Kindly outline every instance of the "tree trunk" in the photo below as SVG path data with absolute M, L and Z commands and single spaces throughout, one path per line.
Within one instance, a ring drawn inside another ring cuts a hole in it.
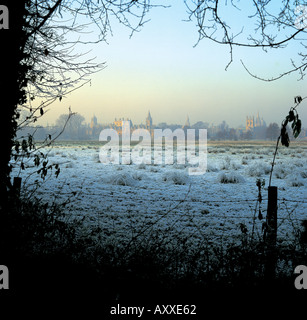
M 13 144 L 16 132 L 16 119 L 17 105 L 25 101 L 25 93 L 23 89 L 26 83 L 25 79 L 26 75 L 25 70 L 21 63 L 24 56 L 23 52 L 25 40 L 25 32 L 21 29 L 24 24 L 25 2 L 19 0 L 15 1 L 7 0 L 3 0 L 0 5 L 4 5 L 8 8 L 9 16 L 9 22 L 8 29 L 0 29 L 1 48 L 0 53 L 0 59 L 2 66 L 2 72 L 0 78 L 1 101 L 0 122 L 1 146 L 0 169 L 0 190 L 1 194 L 0 207 L 1 211 L 8 209 L 8 196 L 11 185 L 10 180 L 10 161 Z

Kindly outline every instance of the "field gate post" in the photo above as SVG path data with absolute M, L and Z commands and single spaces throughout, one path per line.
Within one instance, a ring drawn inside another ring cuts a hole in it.
M 274 246 L 276 245 L 277 233 L 277 187 L 275 186 L 269 186 L 268 189 L 268 197 L 267 218 L 267 225 L 268 229 L 267 232 L 267 236 L 268 242 Z
M 275 275 L 276 261 L 277 260 L 276 253 L 277 228 L 277 211 L 278 203 L 277 198 L 278 190 L 276 186 L 268 186 L 268 200 L 267 215 L 266 220 L 267 228 L 266 243 L 267 241 L 266 250 L 267 250 L 266 255 L 265 275 L 266 279 L 270 281 L 274 279 Z

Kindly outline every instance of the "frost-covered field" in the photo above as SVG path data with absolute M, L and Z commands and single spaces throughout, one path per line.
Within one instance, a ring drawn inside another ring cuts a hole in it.
M 267 188 L 272 159 L 275 148 L 274 143 L 209 143 L 207 172 L 203 175 L 188 176 L 188 167 L 182 164 L 164 165 L 133 164 L 127 165 L 104 165 L 99 160 L 99 144 L 92 142 L 58 142 L 54 147 L 42 151 L 48 154 L 49 163 L 60 163 L 61 172 L 57 179 L 53 173 L 38 190 L 36 195 L 50 201 L 64 201 L 70 198 L 70 203 L 66 210 L 74 216 L 83 218 L 87 226 L 100 228 L 106 241 L 126 242 L 155 231 L 159 234 L 189 239 L 190 243 L 232 241 L 241 234 L 243 224 L 254 237 L 261 236 L 262 224 L 265 220 L 267 203 Z M 301 219 L 307 219 L 307 143 L 294 143 L 288 148 L 280 147 L 271 184 L 278 187 L 279 206 L 278 211 L 278 236 L 281 241 L 290 241 L 294 228 L 300 227 Z M 258 209 L 255 215 L 255 209 L 258 192 L 256 185 L 257 178 L 265 179 L 264 200 L 261 205 L 263 220 L 258 219 Z M 26 164 L 30 167 L 21 173 L 27 187 L 31 186 L 35 179 L 39 180 L 39 175 L 35 174 L 26 179 L 29 173 L 34 171 L 33 158 Z

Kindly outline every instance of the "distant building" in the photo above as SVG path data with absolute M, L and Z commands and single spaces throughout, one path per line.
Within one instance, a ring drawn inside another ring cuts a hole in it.
M 97 118 L 94 114 L 91 120 L 90 127 L 91 128 L 95 128 L 93 127 L 97 126 Z
M 251 130 L 258 127 L 266 127 L 266 123 L 263 118 L 260 118 L 259 113 L 258 111 L 257 117 L 251 116 L 249 117 L 248 115 L 246 118 L 246 131 Z
M 148 111 L 148 115 L 146 119 L 145 125 L 147 130 L 152 130 L 153 126 L 152 118 L 150 112 L 151 111 Z
M 258 111 L 256 119 L 254 116 L 247 116 L 246 119 L 246 132 L 251 132 L 254 139 L 265 139 L 266 135 L 266 123 L 263 118 L 260 118 L 259 113 Z
M 100 132 L 102 128 L 103 127 L 99 124 L 98 123 L 97 118 L 94 114 L 93 117 L 92 116 L 91 121 L 87 129 L 87 131 L 86 133 L 89 138 L 94 138 L 96 139 L 99 135 Z
M 187 115 L 185 124 L 182 126 L 182 129 L 186 130 L 187 129 L 191 128 L 191 127 L 188 115 Z
M 117 131 L 118 134 L 121 135 L 123 134 L 122 129 L 123 131 L 123 121 L 128 121 L 130 125 L 130 132 L 137 129 L 145 129 L 149 131 L 150 131 L 151 135 L 153 135 L 153 130 L 154 126 L 153 125 L 153 121 L 149 110 L 148 113 L 148 114 L 145 120 L 145 126 L 144 124 L 138 125 L 134 125 L 130 119 L 119 118 L 119 120 L 115 118 L 115 119 L 113 123 L 109 125 L 109 127 Z
M 123 134 L 123 121 L 129 122 L 130 126 L 130 130 L 133 130 L 134 128 L 133 124 L 131 120 L 131 119 L 126 118 L 128 119 L 125 120 L 124 118 L 121 118 L 118 120 L 115 118 L 114 122 L 110 125 L 111 128 L 117 131 L 118 134 L 121 135 Z

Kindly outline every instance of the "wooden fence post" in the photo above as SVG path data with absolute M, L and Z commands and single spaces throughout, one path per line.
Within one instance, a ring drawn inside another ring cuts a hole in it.
M 269 186 L 268 189 L 268 197 L 267 218 L 267 228 L 268 226 L 267 234 L 267 238 L 270 243 L 275 246 L 276 245 L 277 233 L 277 187 L 275 186 Z
M 268 186 L 268 202 L 266 222 L 267 226 L 266 240 L 267 244 L 266 249 L 267 247 L 266 257 L 265 276 L 267 280 L 273 280 L 275 276 L 276 260 L 277 260 L 276 253 L 277 228 L 277 188 L 276 186 L 275 186 Z

